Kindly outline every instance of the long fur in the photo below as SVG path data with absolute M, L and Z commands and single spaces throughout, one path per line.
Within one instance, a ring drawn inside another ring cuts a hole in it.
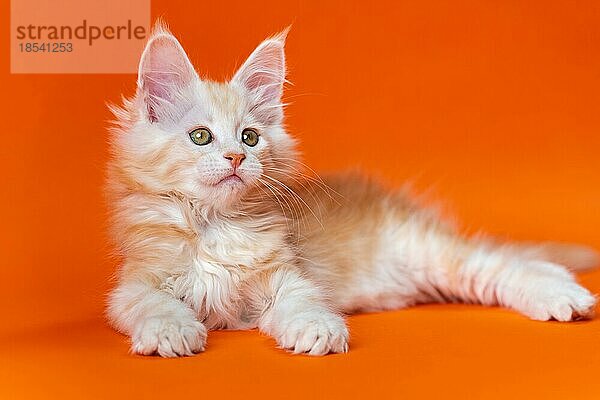
M 207 330 L 256 328 L 274 336 L 280 346 L 298 353 L 316 355 L 348 351 L 349 335 L 342 315 L 357 312 L 402 308 L 419 303 L 456 301 L 508 306 L 534 319 L 568 321 L 592 316 L 596 298 L 576 282 L 566 267 L 585 268 L 598 262 L 597 253 L 584 247 L 565 245 L 500 244 L 484 238 L 462 236 L 433 212 L 420 206 L 404 191 L 388 191 L 370 180 L 351 173 L 322 178 L 303 164 L 296 149 L 296 142 L 284 129 L 281 97 L 285 80 L 284 32 L 262 42 L 229 82 L 217 83 L 199 79 L 178 40 L 162 25 L 157 26 L 141 58 L 136 95 L 121 106 L 110 106 L 117 119 L 111 135 L 112 156 L 108 166 L 107 193 L 112 212 L 112 236 L 123 261 L 118 273 L 118 284 L 109 297 L 107 313 L 114 327 L 132 338 L 132 352 L 170 357 L 195 354 L 205 348 Z M 213 141 L 202 147 L 191 142 L 188 132 L 200 126 L 212 130 Z M 242 130 L 252 128 L 260 134 L 258 145 L 252 147 L 242 143 Z M 234 152 L 245 158 L 239 166 L 232 165 L 224 155 Z

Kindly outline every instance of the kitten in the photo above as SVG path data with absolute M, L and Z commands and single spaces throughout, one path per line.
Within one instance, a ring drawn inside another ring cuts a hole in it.
M 112 139 L 112 157 L 109 163 L 107 191 L 112 209 L 113 238 L 123 259 L 116 287 L 109 296 L 108 315 L 115 328 L 131 337 L 133 353 L 170 357 L 191 355 L 205 350 L 208 329 L 256 329 L 274 337 L 279 346 L 297 353 L 320 354 L 348 352 L 349 334 L 342 315 L 357 312 L 397 309 L 420 303 L 458 301 L 510 307 L 533 319 L 568 321 L 592 316 L 596 300 L 559 261 L 573 268 L 593 266 L 597 259 L 595 252 L 580 246 L 496 244 L 480 239 L 463 237 L 438 219 L 434 213 L 419 207 L 403 192 L 388 192 L 365 178 L 348 174 L 322 179 L 308 172 L 300 161 L 295 140 L 284 130 L 281 97 L 285 80 L 284 31 L 260 44 L 227 84 L 201 80 L 175 37 L 159 24 L 155 29 L 140 59 L 137 94 L 122 107 L 112 107 L 118 121 Z

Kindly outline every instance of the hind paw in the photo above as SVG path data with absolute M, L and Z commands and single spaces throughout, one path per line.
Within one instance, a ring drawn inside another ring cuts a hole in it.
M 595 305 L 597 301 L 596 297 L 585 288 L 578 284 L 571 275 L 551 271 L 555 273 L 535 277 L 523 290 L 519 304 L 516 308 L 524 314 L 535 320 L 545 320 L 570 321 L 581 319 L 588 319 L 593 317 Z M 558 268 L 559 266 L 550 264 L 548 267 L 552 269 Z

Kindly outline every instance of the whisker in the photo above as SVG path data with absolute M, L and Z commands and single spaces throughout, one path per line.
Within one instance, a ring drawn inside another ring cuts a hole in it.
M 308 184 L 308 188 L 302 180 L 295 177 L 290 174 L 285 170 L 272 167 L 265 167 L 265 171 L 266 170 L 279 173 L 283 175 L 287 178 L 294 180 L 298 184 L 311 196 L 317 206 L 319 203 L 319 201 L 314 190 L 314 187 L 312 186 L 310 181 L 306 182 Z M 302 177 L 306 177 L 302 175 Z
M 320 186 L 323 191 L 333 200 L 337 202 L 339 206 L 340 204 L 338 200 L 331 196 L 331 192 L 340 197 L 340 198 L 344 198 L 344 196 L 336 191 L 324 182 L 320 175 L 307 165 L 299 160 L 291 158 L 277 157 L 273 157 L 272 160 L 290 161 L 296 163 L 300 165 L 311 172 L 314 176 L 310 176 L 303 173 L 300 169 L 285 163 L 281 163 L 286 167 L 290 168 L 301 175 L 305 178 L 311 181 Z
M 277 196 L 267 187 L 271 192 L 274 196 L 277 203 L 280 208 L 285 219 L 288 230 L 290 232 L 291 228 L 289 224 L 289 220 L 286 216 L 285 210 L 283 205 Z M 256 187 L 263 193 L 268 197 L 270 197 L 268 193 L 259 185 L 256 183 L 254 183 L 255 188 Z M 257 204 L 259 203 L 258 201 Z
M 292 220 L 296 222 L 298 227 L 297 233 L 299 234 L 300 225 L 299 225 L 302 219 L 302 211 L 299 205 L 296 200 L 285 195 L 285 193 L 275 186 L 268 182 L 264 181 L 264 185 L 265 184 L 272 189 L 281 195 L 282 199 L 288 204 L 288 208 L 292 214 Z M 268 177 L 264 175 L 264 173 L 263 176 Z M 291 201 L 294 200 L 294 202 Z
M 262 183 L 273 195 L 281 206 L 284 206 L 280 199 L 280 197 L 285 203 L 286 207 L 292 216 L 287 218 L 287 215 L 283 209 L 282 210 L 286 219 L 296 223 L 296 235 L 298 238 L 300 229 L 299 224 L 299 219 L 296 208 L 291 205 L 288 201 L 285 195 L 277 188 L 268 182 L 262 179 L 258 178 L 258 181 Z M 279 192 L 279 196 L 277 194 Z
M 265 177 L 272 180 L 280 185 L 292 195 L 292 197 L 296 198 L 303 203 L 315 218 L 320 225 L 323 230 L 325 228 L 324 227 L 320 219 L 306 201 L 294 191 L 286 185 L 280 181 L 266 174 L 263 174 Z

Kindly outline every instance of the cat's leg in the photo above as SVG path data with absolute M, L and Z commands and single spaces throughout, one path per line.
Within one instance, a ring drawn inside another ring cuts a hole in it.
M 348 351 L 349 333 L 342 316 L 333 309 L 323 290 L 295 269 L 286 267 L 278 267 L 265 272 L 248 281 L 246 293 L 251 308 L 255 310 L 259 329 L 269 335 L 275 338 L 280 347 L 291 350 L 295 353 L 305 353 L 311 355 L 324 355 L 330 353 L 342 353 Z
M 422 288 L 427 289 L 427 285 L 431 285 L 432 296 L 467 302 L 476 302 L 488 305 L 500 305 L 514 309 L 535 320 L 548 320 L 569 321 L 580 318 L 588 318 L 593 315 L 596 298 L 586 289 L 577 283 L 574 275 L 563 266 L 558 264 L 528 257 L 516 247 L 508 246 L 498 246 L 477 242 L 460 245 L 455 239 L 445 242 L 448 246 L 439 254 L 428 257 L 436 262 L 426 267 Z
M 159 290 L 143 282 L 122 282 L 109 294 L 108 315 L 113 325 L 120 331 L 130 336 L 132 343 L 131 352 L 146 355 L 157 354 L 163 357 L 189 356 L 204 350 L 207 335 L 207 331 L 203 324 L 196 319 L 194 311 L 188 306 L 168 293 Z
M 451 229 L 418 215 L 414 215 L 409 220 L 398 220 L 390 219 L 373 228 L 377 233 L 378 241 L 372 247 L 372 256 L 363 260 L 362 264 L 354 263 L 342 273 L 332 264 L 314 270 L 322 275 L 322 280 L 334 283 L 333 300 L 346 313 L 403 308 L 417 303 L 440 302 L 462 302 L 504 306 L 518 311 L 533 319 L 566 321 L 593 316 L 596 299 L 589 291 L 577 283 L 574 275 L 563 266 L 541 258 L 548 258 L 545 252 L 533 251 L 518 245 L 498 245 L 478 239 L 465 239 Z M 361 255 L 351 247 L 347 247 L 352 260 L 361 260 Z M 568 257 L 576 261 L 581 257 Z
M 533 319 L 568 321 L 592 316 L 596 299 L 589 291 L 577 283 L 574 275 L 563 266 L 543 259 L 548 259 L 544 252 L 538 252 L 511 244 L 499 245 L 481 238 L 465 238 L 453 229 L 439 222 L 435 215 L 423 212 L 413 212 L 408 218 L 398 219 L 390 218 L 374 228 L 378 238 L 370 268 L 360 268 L 354 265 L 353 272 L 344 274 L 350 280 L 336 291 L 342 307 L 357 311 L 397 308 L 417 303 L 436 302 L 462 302 L 504 306 L 516 310 Z M 580 257 L 570 257 L 576 261 Z

